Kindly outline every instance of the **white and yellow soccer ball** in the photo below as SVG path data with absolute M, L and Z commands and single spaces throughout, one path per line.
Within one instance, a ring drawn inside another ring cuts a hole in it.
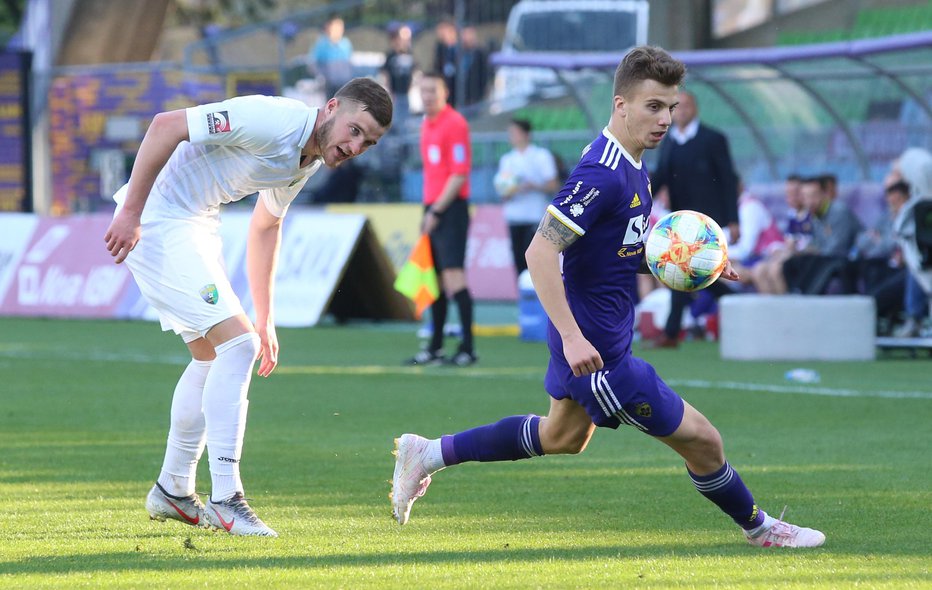
M 496 173 L 493 179 L 493 185 L 496 191 L 500 195 L 506 195 L 516 187 L 518 186 L 519 180 L 515 174 L 506 170 Z
M 727 240 L 720 226 L 707 215 L 692 210 L 680 210 L 668 214 L 658 220 L 650 232 L 645 247 L 646 261 L 650 271 L 666 286 L 679 291 L 693 291 L 705 288 L 716 280 L 724 270 L 727 260 Z

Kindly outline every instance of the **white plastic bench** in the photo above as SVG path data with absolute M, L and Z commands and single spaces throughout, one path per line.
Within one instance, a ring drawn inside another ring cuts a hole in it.
M 722 358 L 732 360 L 874 360 L 876 352 L 876 312 L 874 298 L 857 295 L 764 295 L 748 294 L 724 296 L 720 300 L 720 348 Z

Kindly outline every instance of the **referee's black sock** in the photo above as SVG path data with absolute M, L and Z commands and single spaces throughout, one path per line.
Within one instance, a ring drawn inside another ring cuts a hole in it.
M 448 306 L 447 298 L 445 293 L 441 291 L 438 297 L 431 306 L 431 312 L 432 334 L 429 347 L 429 351 L 441 351 L 443 347 L 444 332 L 444 328 L 446 321 Z
M 473 331 L 473 301 L 468 289 L 465 288 L 455 293 L 453 297 L 457 305 L 462 328 L 462 338 L 461 349 L 474 354 Z

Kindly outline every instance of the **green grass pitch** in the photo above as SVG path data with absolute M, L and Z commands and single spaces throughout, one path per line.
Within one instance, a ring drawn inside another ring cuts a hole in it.
M 412 328 L 332 327 L 280 330 L 281 364 L 270 379 L 254 378 L 242 471 L 252 506 L 282 536 L 278 539 L 240 538 L 148 519 L 142 502 L 161 465 L 172 389 L 187 357 L 181 342 L 150 323 L 1 319 L 0 334 L 0 588 L 269 588 L 932 588 L 932 366 L 928 359 L 883 359 L 869 363 L 762 363 L 721 361 L 714 343 L 689 343 L 677 351 L 639 351 L 686 399 L 708 416 L 724 435 L 727 454 L 764 509 L 777 515 L 786 504 L 788 520 L 826 531 L 826 546 L 813 550 L 763 550 L 747 545 L 733 523 L 693 489 L 680 459 L 664 446 L 629 428 L 599 431 L 583 455 L 494 464 L 468 464 L 438 473 L 428 494 L 414 506 L 411 523 L 402 529 L 391 519 L 388 498 L 393 437 L 409 430 L 433 437 L 521 413 L 546 413 L 549 399 L 540 387 L 547 356 L 545 347 L 508 337 L 479 338 L 480 363 L 473 368 L 405 369 L 398 363 L 418 346 Z M 795 365 L 815 368 L 823 378 L 818 385 L 787 384 L 782 375 Z M 205 460 L 199 473 L 199 490 L 210 490 Z

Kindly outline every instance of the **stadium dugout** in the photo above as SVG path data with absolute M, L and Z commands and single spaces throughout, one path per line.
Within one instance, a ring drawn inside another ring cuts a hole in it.
M 834 171 L 840 178 L 867 181 L 881 177 L 890 161 L 909 144 L 932 148 L 932 139 L 924 130 L 932 121 L 932 30 L 879 38 L 799 46 L 674 52 L 688 67 L 687 87 L 698 96 L 704 118 L 729 131 L 737 166 L 751 179 L 778 181 L 789 172 L 809 168 Z M 492 65 L 551 69 L 578 105 L 592 133 L 602 129 L 601 108 L 610 97 L 611 75 L 625 53 L 574 54 L 545 52 L 496 53 L 491 56 Z M 883 107 L 896 103 L 902 107 L 897 117 L 883 111 Z
M 831 172 L 852 186 L 847 199 L 863 219 L 870 220 L 880 213 L 877 181 L 883 178 L 892 161 L 908 146 L 932 147 L 932 30 L 877 38 L 794 46 L 674 52 L 688 67 L 687 88 L 697 95 L 704 120 L 726 131 L 738 170 L 748 182 L 777 183 L 790 173 L 813 174 Z M 496 67 L 544 68 L 553 72 L 565 93 L 578 108 L 590 133 L 597 134 L 603 125 L 604 104 L 610 99 L 612 74 L 625 53 L 578 54 L 543 52 L 498 53 L 490 58 Z M 932 338 L 878 338 L 876 344 L 881 348 L 925 349 L 932 352 Z M 922 277 L 925 291 L 932 292 L 932 260 L 926 259 L 922 266 L 911 269 Z M 926 223 L 932 219 L 917 214 L 918 239 L 929 238 Z M 541 103 L 528 96 L 520 108 L 532 110 Z

